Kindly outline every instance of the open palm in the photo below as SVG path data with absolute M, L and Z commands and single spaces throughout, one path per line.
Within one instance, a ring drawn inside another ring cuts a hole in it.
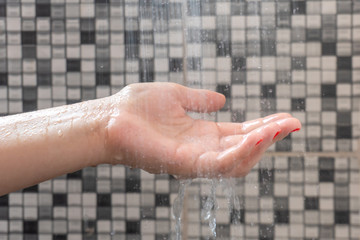
M 299 121 L 288 114 L 282 113 L 242 123 L 219 123 L 191 118 L 187 112 L 201 112 L 206 113 L 218 111 L 225 104 L 225 96 L 211 91 L 190 89 L 174 83 L 143 83 L 130 85 L 112 97 L 114 112 L 109 121 L 107 145 L 110 153 L 110 164 L 124 164 L 131 167 L 141 168 L 151 173 L 168 173 L 182 178 L 207 177 L 238 177 L 245 176 L 259 160 L 268 147 L 276 141 L 280 140 L 294 130 L 300 129 L 301 125 Z

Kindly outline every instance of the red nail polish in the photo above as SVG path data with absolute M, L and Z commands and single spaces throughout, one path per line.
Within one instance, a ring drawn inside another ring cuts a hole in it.
M 297 128 L 292 131 L 290 132 L 295 132 L 300 130 L 300 128 Z
M 256 144 L 255 146 L 259 145 L 263 140 L 264 139 L 260 139 Z
M 281 130 L 280 130 L 274 135 L 273 140 L 280 134 Z

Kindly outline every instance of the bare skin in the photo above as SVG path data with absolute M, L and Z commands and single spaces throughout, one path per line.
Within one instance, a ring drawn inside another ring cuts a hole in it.
M 103 164 L 119 164 L 142 169 L 151 173 L 167 173 L 182 178 L 209 177 L 244 177 L 260 159 L 262 155 L 271 144 L 282 139 L 294 130 L 302 128 L 300 122 L 285 112 L 242 123 L 219 123 L 193 119 L 187 115 L 188 111 L 208 113 L 217 111 L 225 104 L 225 96 L 211 91 L 190 89 L 174 83 L 143 83 L 130 85 L 117 94 L 106 98 L 55 108 L 0 118 L 0 190 L 0 195 L 21 189 L 61 175 L 79 170 L 85 167 Z

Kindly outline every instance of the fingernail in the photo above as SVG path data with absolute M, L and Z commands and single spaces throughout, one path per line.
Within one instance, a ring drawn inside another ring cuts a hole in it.
M 273 140 L 280 134 L 281 130 L 280 130 L 274 135 Z
M 290 132 L 295 132 L 300 130 L 300 128 L 297 128 L 292 131 Z
M 264 139 L 260 139 L 256 144 L 255 146 L 259 145 L 263 140 Z

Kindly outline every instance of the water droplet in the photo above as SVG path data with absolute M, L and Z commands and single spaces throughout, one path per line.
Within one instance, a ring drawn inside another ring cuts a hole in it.
M 62 130 L 58 130 L 58 136 L 61 137 L 63 136 L 63 134 Z

